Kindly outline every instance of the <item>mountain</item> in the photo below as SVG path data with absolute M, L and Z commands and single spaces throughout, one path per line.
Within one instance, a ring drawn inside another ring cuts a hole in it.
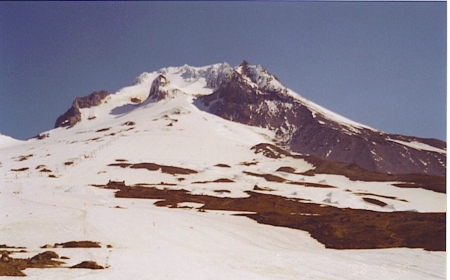
M 408 279 L 445 278 L 446 189 L 445 184 L 445 142 L 387 134 L 343 118 L 303 98 L 287 88 L 264 68 L 243 62 L 235 68 L 223 63 L 200 67 L 185 65 L 142 74 L 130 85 L 114 93 L 96 91 L 87 96 L 76 98 L 69 109 L 56 120 L 54 128 L 26 141 L 3 141 L 7 137 L 0 135 L 0 202 L 3 217 L 0 221 L 0 238 L 4 251 L 0 260 L 0 275 L 26 274 L 30 279 L 120 279 L 145 278 L 294 279 L 348 279 L 348 274 L 363 275 L 365 279 L 398 278 L 399 273 L 408 275 Z M 366 156 L 365 149 L 373 156 L 360 161 L 357 155 Z
M 213 94 L 200 97 L 198 102 L 205 106 L 207 111 L 223 118 L 249 125 L 267 128 L 275 132 L 275 140 L 281 145 L 292 151 L 316 156 L 333 161 L 342 162 L 356 165 L 370 171 L 391 174 L 420 173 L 444 176 L 446 168 L 446 143 L 435 139 L 423 139 L 385 133 L 351 121 L 344 118 L 302 98 L 288 89 L 279 82 L 276 77 L 270 74 L 261 66 L 250 65 L 245 61 L 234 70 L 228 78 L 221 82 L 219 87 Z
M 228 120 L 252 126 L 269 129 L 275 133 L 273 140 L 280 146 L 294 152 L 315 156 L 332 161 L 353 164 L 372 172 L 391 174 L 424 174 L 445 176 L 446 167 L 446 143 L 436 139 L 425 139 L 382 132 L 346 119 L 315 104 L 301 97 L 287 88 L 274 76 L 269 73 L 260 65 L 251 65 L 244 61 L 236 69 L 224 64 L 203 68 L 196 68 L 185 65 L 177 71 L 185 86 L 190 84 L 209 89 L 213 93 L 205 94 L 192 93 L 196 96 L 194 102 L 202 110 Z M 99 105 L 110 93 L 101 90 L 82 98 L 76 98 L 71 108 L 56 121 L 55 127 L 70 126 L 81 120 L 79 108 L 88 108 Z M 164 89 L 172 81 L 165 76 L 170 70 L 164 68 L 156 78 L 147 74 L 138 78 L 136 84 L 144 83 L 150 79 L 154 78 L 148 97 L 144 96 L 134 97 L 134 102 L 138 103 L 147 98 L 153 102 L 174 96 L 171 89 Z

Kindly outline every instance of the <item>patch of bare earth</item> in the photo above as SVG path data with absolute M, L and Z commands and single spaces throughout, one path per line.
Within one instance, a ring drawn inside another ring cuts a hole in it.
M 361 198 L 368 203 L 376 205 L 383 207 L 387 205 L 387 203 L 381 201 L 376 199 L 365 197 Z
M 65 262 L 60 261 L 70 259 L 67 257 L 59 257 L 58 254 L 52 251 L 45 251 L 27 259 L 19 258 L 14 258 L 10 256 L 11 254 L 25 252 L 25 247 L 18 247 L 1 245 L 0 248 L 5 249 L 23 249 L 19 252 L 6 250 L 0 251 L 1 256 L 0 261 L 0 276 L 26 276 L 26 274 L 22 271 L 28 268 L 43 268 L 41 269 L 64 267 Z M 98 242 L 86 241 L 70 241 L 70 242 L 55 244 L 54 246 L 50 245 L 45 245 L 41 247 L 42 249 L 62 247 L 63 248 L 100 248 L 101 246 Z M 105 269 L 94 261 L 84 261 L 72 267 L 65 267 L 68 268 L 76 268 L 99 269 Z
M 69 268 L 75 268 L 92 269 L 96 270 L 99 269 L 104 269 L 104 267 L 99 265 L 94 261 L 84 261 L 80 263 Z
M 164 165 L 159 165 L 161 164 L 142 162 L 144 163 L 134 163 L 136 164 L 128 163 L 121 162 L 119 163 L 114 163 L 107 165 L 110 166 L 116 166 L 124 168 L 142 169 L 146 169 L 150 171 L 156 171 L 161 170 L 162 173 L 165 173 L 173 175 L 177 175 L 181 174 L 185 175 L 198 173 L 198 171 L 190 169 L 180 167 Z
M 220 189 L 222 190 L 214 190 L 215 193 L 223 194 L 226 193 L 231 193 L 231 191 L 223 189 L 224 190 Z
M 226 168 L 231 168 L 231 166 L 226 164 L 217 164 L 213 166 L 219 167 Z
M 275 171 L 279 172 L 283 172 L 295 174 L 295 168 L 290 167 L 286 166 L 284 166 L 279 168 Z
M 96 131 L 94 132 L 103 132 L 107 131 L 111 129 L 111 127 L 107 127 L 109 128 L 103 128 Z
M 29 170 L 29 167 L 22 167 L 24 168 L 11 169 L 11 171 L 18 172 L 20 172 Z
M 268 187 L 260 187 L 256 185 L 253 187 L 253 190 L 258 191 L 275 191 L 275 189 L 272 189 Z
M 289 152 L 274 145 L 266 143 L 262 143 L 256 145 L 251 148 L 256 154 L 260 153 L 267 157 L 276 159 L 283 157 L 290 157 L 298 159 L 302 159 L 312 164 L 315 168 L 302 173 L 294 173 L 309 176 L 313 176 L 316 174 L 333 174 L 346 176 L 348 178 L 353 181 L 401 182 L 393 186 L 404 188 L 421 188 L 441 193 L 446 193 L 446 177 L 422 174 L 391 174 L 379 173 L 366 170 L 354 164 L 330 161 L 314 156 L 308 156 Z M 288 167 L 282 167 L 282 169 L 277 171 L 289 172 L 293 170 Z
M 304 182 L 298 182 L 290 181 L 286 183 L 297 185 L 300 185 L 306 187 L 324 188 L 337 188 L 337 187 L 325 184 L 318 183 Z
M 28 154 L 30 155 L 25 155 L 19 156 L 18 160 L 16 161 L 24 161 L 33 156 L 33 154 Z
M 232 180 L 227 178 L 221 178 L 217 179 L 213 181 L 197 181 L 191 183 L 193 184 L 198 184 L 215 183 L 232 183 L 236 182 Z
M 239 163 L 240 165 L 249 166 L 256 165 L 259 163 L 257 161 L 254 161 L 250 162 L 243 162 Z
M 376 196 L 378 197 L 390 199 L 399 201 L 408 202 L 408 201 L 404 199 L 400 199 L 396 197 L 390 196 L 382 195 L 371 193 L 360 192 L 356 192 L 353 194 L 363 196 L 365 195 Z
M 256 213 L 254 214 L 238 214 L 238 216 L 245 216 L 263 224 L 286 227 L 306 231 L 313 237 L 328 248 L 341 249 L 371 249 L 404 247 L 413 248 L 421 248 L 432 251 L 446 251 L 446 213 L 423 213 L 408 211 L 386 212 L 379 212 L 360 209 L 340 208 L 313 203 L 306 203 L 302 200 L 251 191 L 245 191 L 250 196 L 240 198 L 220 197 L 205 195 L 194 195 L 185 190 L 159 189 L 155 187 L 145 187 L 136 185 L 128 186 L 123 182 L 110 182 L 102 188 L 117 189 L 115 197 L 126 198 L 157 199 L 156 206 L 177 207 L 178 203 L 189 202 L 204 204 L 198 211 L 213 210 L 221 210 Z
M 250 172 L 244 171 L 244 174 L 256 177 L 260 177 L 265 179 L 266 181 L 273 182 L 283 183 L 287 181 L 285 179 L 275 175 L 269 174 L 261 174 Z
M 269 182 L 284 183 L 296 185 L 300 185 L 306 187 L 331 188 L 337 188 L 334 186 L 324 184 L 316 183 L 302 182 L 298 182 L 287 180 L 278 176 L 270 174 L 262 174 L 244 171 L 244 174 L 256 177 L 260 177 L 265 179 L 265 180 Z
M 60 258 L 55 252 L 49 251 L 44 252 L 36 255 L 31 258 L 26 259 L 14 258 L 10 257 L 8 253 L 3 252 L 0 261 L 0 276 L 25 276 L 27 275 L 21 271 L 27 268 L 45 268 L 58 267 L 65 262 L 54 260 Z
M 99 242 L 87 241 L 68 241 L 70 242 L 61 243 L 57 243 L 53 246 L 56 248 L 60 247 L 63 248 L 101 248 L 101 246 Z

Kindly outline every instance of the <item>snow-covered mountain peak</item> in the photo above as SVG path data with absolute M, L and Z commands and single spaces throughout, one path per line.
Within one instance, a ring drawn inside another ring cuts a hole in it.
M 72 127 L 82 122 L 85 127 L 129 114 L 134 111 L 145 111 L 150 117 L 151 104 L 179 98 L 183 106 L 193 106 L 210 114 L 241 124 L 267 129 L 273 132 L 277 143 L 296 152 L 315 155 L 327 159 L 355 164 L 372 171 L 387 173 L 412 173 L 443 174 L 445 170 L 445 154 L 424 154 L 410 146 L 403 144 L 412 141 L 420 142 L 425 141 L 417 138 L 393 136 L 352 121 L 307 100 L 285 86 L 261 65 L 252 65 L 245 61 L 233 68 L 225 62 L 201 67 L 194 67 L 186 64 L 182 66 L 163 68 L 157 71 L 142 73 L 132 85 L 121 89 L 114 94 L 110 94 L 104 91 L 94 92 L 86 97 L 76 98 L 71 108 L 57 120 L 55 127 Z M 441 152 L 446 145 L 438 141 L 427 141 Z M 403 164 L 392 164 L 400 157 Z M 394 143 L 388 139 L 401 140 Z
M 102 90 L 74 100 L 70 109 L 57 120 L 58 127 L 27 141 L 18 141 L 0 134 L 0 202 L 2 213 L 0 221 L 0 241 L 4 244 L 0 264 L 0 277 L 23 271 L 32 279 L 133 279 L 138 277 L 173 279 L 288 279 L 348 279 L 349 273 L 364 274 L 367 279 L 379 279 L 381 270 L 385 279 L 399 278 L 399 271 L 412 279 L 445 278 L 446 187 L 445 182 L 446 149 L 442 141 L 387 134 L 357 126 L 297 96 L 283 86 L 261 66 L 246 65 L 233 68 L 225 63 L 201 67 L 183 66 L 142 73 L 133 84 L 111 94 Z M 92 271 L 69 267 L 97 268 Z M 87 249 L 85 243 L 99 245 Z M 56 256 L 54 261 L 43 256 Z

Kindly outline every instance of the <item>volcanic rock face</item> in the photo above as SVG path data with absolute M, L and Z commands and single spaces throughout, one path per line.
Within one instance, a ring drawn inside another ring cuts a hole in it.
M 293 96 L 275 77 L 271 75 L 261 66 L 253 66 L 244 61 L 229 74 L 230 78 L 221 84 L 214 93 L 198 98 L 197 103 L 207 108 L 207 111 L 223 118 L 249 125 L 271 129 L 275 132 L 277 142 L 282 146 L 296 152 L 318 156 L 325 159 L 357 165 L 369 171 L 392 174 L 421 173 L 433 175 L 444 175 L 446 168 L 445 142 L 434 139 L 424 139 L 384 133 L 352 122 L 311 103 L 299 97 Z
M 167 97 L 169 93 L 168 92 L 168 91 L 164 89 L 164 85 L 165 86 L 169 83 L 166 77 L 162 75 L 159 75 L 153 82 L 150 91 L 149 96 L 148 98 L 153 101 L 159 101 Z
M 81 121 L 81 114 L 80 109 L 85 108 L 89 108 L 93 106 L 97 106 L 101 104 L 102 100 L 106 98 L 110 93 L 104 90 L 97 92 L 95 91 L 88 95 L 84 97 L 76 97 L 71 107 L 62 115 L 58 117 L 55 123 L 55 128 L 60 127 L 73 127 L 77 122 Z

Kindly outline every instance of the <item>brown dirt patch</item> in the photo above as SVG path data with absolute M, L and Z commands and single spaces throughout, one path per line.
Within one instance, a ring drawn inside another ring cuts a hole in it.
M 355 165 L 342 163 L 337 163 L 321 161 L 318 165 L 314 164 L 315 160 L 310 157 L 308 161 L 317 167 L 313 170 L 307 171 L 302 175 L 313 176 L 316 174 L 332 174 L 343 175 L 354 181 L 367 181 L 390 182 L 406 182 L 404 183 L 392 184 L 397 187 L 408 188 L 421 188 L 441 193 L 446 193 L 446 176 L 435 176 L 423 174 L 386 174 L 367 171 Z
M 75 269 L 74 268 L 91 269 L 104 269 L 104 267 L 99 265 L 94 261 L 84 261 L 80 263 L 69 268 Z
M 16 161 L 24 161 L 33 156 L 33 154 L 28 154 L 30 155 L 19 156 L 18 160 Z
M 160 170 L 161 167 L 157 164 L 151 163 L 138 163 L 136 164 L 130 164 L 131 168 L 138 169 L 146 169 L 150 171 L 155 171 Z
M 286 180 L 280 177 L 274 175 L 268 174 L 261 174 L 250 172 L 244 171 L 244 174 L 256 177 L 261 177 L 265 179 L 266 181 L 273 182 L 277 182 L 281 183 L 286 182 Z
M 253 187 L 253 190 L 258 191 L 275 191 L 275 190 L 268 187 L 260 187 L 256 185 Z
M 376 199 L 365 197 L 362 198 L 362 199 L 367 202 L 371 204 L 377 205 L 383 207 L 387 205 L 387 203 L 381 201 Z
M 161 169 L 161 172 L 174 175 L 181 174 L 193 174 L 198 173 L 197 171 L 190 169 L 183 168 L 179 167 L 171 166 L 160 165 Z
M 295 174 L 295 170 L 297 169 L 291 167 L 285 166 L 279 168 L 275 171 L 279 172 L 283 172 Z
M 446 213 L 423 213 L 408 211 L 386 212 L 380 212 L 358 209 L 340 208 L 313 203 L 306 203 L 300 199 L 288 198 L 270 194 L 247 191 L 248 197 L 241 198 L 219 197 L 204 195 L 194 195 L 185 190 L 158 189 L 153 187 L 127 186 L 122 182 L 110 182 L 102 188 L 117 189 L 116 197 L 128 198 L 159 199 L 154 205 L 161 206 L 176 207 L 177 203 L 190 202 L 205 204 L 200 210 L 222 210 L 252 212 L 257 214 L 241 214 L 237 216 L 245 216 L 263 224 L 293 228 L 309 232 L 311 236 L 329 248 L 342 249 L 369 249 L 405 247 L 412 248 L 421 248 L 432 251 L 446 251 Z
M 250 172 L 244 171 L 244 173 L 251 176 L 260 177 L 264 178 L 267 181 L 271 182 L 284 183 L 296 185 L 300 185 L 306 187 L 329 188 L 336 188 L 336 187 L 329 185 L 317 183 L 302 182 L 298 182 L 287 180 L 278 176 L 270 174 L 261 174 Z
M 129 168 L 138 169 L 146 169 L 150 171 L 156 171 L 161 170 L 162 173 L 165 173 L 173 175 L 185 174 L 193 174 L 198 173 L 198 171 L 190 169 L 173 166 L 164 165 L 160 165 L 155 163 L 150 163 L 144 162 L 142 163 L 134 163 L 136 164 L 128 163 L 114 163 L 107 165 L 110 166 L 118 166 L 124 168 L 131 167 Z
M 43 169 L 38 172 L 48 173 L 51 173 L 52 171 L 46 168 Z
M 0 261 L 0 276 L 12 276 L 16 277 L 21 276 L 26 276 L 26 274 L 21 271 L 21 266 L 22 267 L 23 267 L 22 262 L 20 262 L 16 260 L 11 260 L 10 262 L 6 262 Z M 22 269 L 26 269 L 24 268 L 22 268 Z
M 142 100 L 138 98 L 134 97 L 132 97 L 131 100 L 131 102 L 139 104 L 142 103 Z
M 101 246 L 99 242 L 87 241 L 68 241 L 70 242 L 61 243 L 57 243 L 53 246 L 56 248 L 60 247 L 61 248 L 101 248 Z
M 257 161 L 254 161 L 250 162 L 241 162 L 238 164 L 242 165 L 247 166 L 257 165 L 258 163 Z
M 261 143 L 256 145 L 251 148 L 256 154 L 261 153 L 265 156 L 270 158 L 277 159 L 288 156 L 295 157 L 293 154 L 274 145 L 266 143 Z
M 26 247 L 19 247 L 13 246 L 9 246 L 5 244 L 1 244 L 0 247 L 0 249 L 26 249 Z
M 22 167 L 24 168 L 12 169 L 11 170 L 11 171 L 20 172 L 29 170 L 29 167 Z
M 58 254 L 52 251 L 45 251 L 27 259 L 17 258 L 13 258 L 9 256 L 12 252 L 2 251 L 0 261 L 0 276 L 27 276 L 22 271 L 28 268 L 42 268 L 42 269 L 63 267 L 65 263 L 60 260 L 66 260 L 70 258 L 66 257 L 59 257 Z M 77 242 L 72 241 L 64 243 L 57 244 L 53 247 L 59 247 L 59 245 L 64 245 L 63 248 L 92 248 L 91 246 L 99 243 L 96 242 L 86 241 Z M 85 261 L 69 268 L 71 268 L 105 269 L 93 261 Z M 3 247 L 16 249 L 25 247 L 16 247 L 3 245 Z M 45 245 L 40 248 L 45 248 L 52 247 L 51 245 Z
M 122 126 L 131 126 L 135 125 L 135 122 L 131 121 L 127 121 L 123 123 Z
M 132 164 L 120 162 L 121 163 L 116 163 L 108 164 L 108 166 L 116 166 L 124 168 L 126 168 L 132 165 Z
M 217 179 L 212 182 L 217 183 L 231 183 L 236 182 L 232 180 L 227 178 L 219 178 L 221 179 Z
M 353 181 L 358 181 L 399 182 L 403 182 L 405 183 L 394 184 L 394 186 L 408 188 L 421 188 L 441 193 L 446 193 L 446 176 L 437 176 L 422 174 L 388 174 L 369 171 L 362 168 L 354 164 L 330 161 L 314 156 L 308 156 L 292 153 L 288 151 L 271 144 L 265 143 L 261 143 L 250 148 L 256 153 L 261 153 L 265 156 L 271 158 L 291 157 L 298 159 L 302 159 L 316 167 L 314 169 L 300 174 L 307 176 L 313 176 L 316 174 L 333 174 L 346 176 Z
M 27 276 L 21 271 L 27 268 L 45 268 L 60 267 L 64 262 L 56 260 L 59 256 L 55 252 L 51 251 L 46 251 L 36 255 L 31 258 L 26 259 L 14 258 L 10 257 L 7 253 L 3 252 L 0 261 L 0 276 Z
M 103 132 L 107 131 L 111 129 L 111 127 L 107 127 L 109 128 L 103 128 L 96 131 L 94 132 Z
M 213 166 L 219 167 L 226 168 L 231 168 L 231 166 L 226 164 L 217 164 Z
M 224 190 L 214 190 L 215 193 L 223 194 L 224 193 L 231 193 L 231 191 L 223 189 Z
M 290 181 L 286 183 L 297 185 L 300 185 L 306 187 L 326 188 L 337 188 L 337 187 L 325 184 L 316 183 L 306 182 L 298 182 Z
M 221 179 L 217 179 L 213 181 L 200 181 L 192 182 L 192 184 L 198 184 L 215 183 L 232 183 L 236 182 L 232 180 L 227 178 L 219 178 Z
M 361 196 L 365 195 L 376 196 L 378 197 L 390 199 L 399 201 L 408 202 L 408 201 L 404 199 L 400 199 L 396 197 L 391 196 L 381 195 L 372 193 L 358 192 L 353 193 L 356 195 L 363 195 Z M 351 192 L 350 190 L 349 192 Z

